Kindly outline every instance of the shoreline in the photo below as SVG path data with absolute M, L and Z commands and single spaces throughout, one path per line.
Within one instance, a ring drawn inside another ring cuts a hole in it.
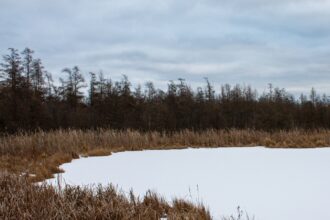
M 113 152 L 136 151 L 141 150 L 163 150 L 192 148 L 247 147 L 263 146 L 267 148 L 293 149 L 322 148 L 330 146 L 330 130 L 319 130 L 311 131 L 299 130 L 268 132 L 264 131 L 248 130 L 208 130 L 200 132 L 185 130 L 169 134 L 158 132 L 142 132 L 130 130 L 122 131 L 107 129 L 100 129 L 96 130 L 57 130 L 48 132 L 40 131 L 33 133 L 21 133 L 0 137 L 0 146 L 1 152 L 0 169 L 11 173 L 22 174 L 20 173 L 35 174 L 35 176 L 31 177 L 31 181 L 36 182 L 51 178 L 53 174 L 63 172 L 59 166 L 79 157 L 79 155 L 86 156 L 105 156 L 109 155 Z

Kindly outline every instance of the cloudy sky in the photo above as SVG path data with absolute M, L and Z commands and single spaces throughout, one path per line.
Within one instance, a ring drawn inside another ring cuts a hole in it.
M 122 74 L 126 74 L 134 85 L 150 80 L 154 82 L 158 88 L 166 88 L 168 81 L 183 77 L 193 87 L 204 84 L 203 78 L 207 76 L 216 88 L 225 83 L 251 85 L 262 92 L 270 82 L 280 87 L 284 87 L 293 94 L 309 91 L 312 86 L 320 92 L 330 93 L 330 0 L 93 0 L 0 0 L 0 54 L 7 54 L 7 47 L 14 47 L 20 50 L 27 46 L 35 50 L 38 57 L 42 58 L 45 66 L 57 79 L 61 74 L 61 69 L 75 65 L 79 65 L 88 79 L 88 72 L 102 70 L 107 76 L 118 80 Z

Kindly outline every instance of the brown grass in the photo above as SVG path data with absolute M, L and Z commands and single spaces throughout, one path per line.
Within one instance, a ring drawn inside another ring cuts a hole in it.
M 40 181 L 51 177 L 55 173 L 63 172 L 58 166 L 81 156 L 98 156 L 109 155 L 113 152 L 149 149 L 169 149 L 191 147 L 216 147 L 261 146 L 276 148 L 305 148 L 330 146 L 330 130 L 322 130 L 308 131 L 300 130 L 269 132 L 250 130 L 209 130 L 201 132 L 195 132 L 186 130 L 170 134 L 156 132 L 118 131 L 107 129 L 99 129 L 97 130 L 60 130 L 49 132 L 22 133 L 0 137 L 0 219 L 119 219 L 157 219 L 166 214 L 171 219 L 211 219 L 209 213 L 202 205 L 190 203 L 179 199 L 170 204 L 154 193 L 149 193 L 142 199 L 136 198 L 132 193 L 128 196 L 120 193 L 111 186 L 104 188 L 100 187 L 94 188 L 67 187 L 63 190 L 59 191 L 53 187 L 44 185 L 35 185 L 30 181 Z M 19 174 L 15 176 L 7 174 L 2 174 L 7 172 Z
M 99 156 L 107 156 L 111 155 L 111 150 L 109 149 L 99 148 L 101 149 L 93 149 L 89 150 L 85 153 L 80 156 L 86 157 L 90 156 L 94 157 Z
M 149 191 L 143 198 L 135 197 L 131 191 L 128 195 L 120 192 L 112 186 L 104 187 L 99 186 L 95 188 L 66 186 L 63 190 L 58 190 L 51 186 L 47 185 L 38 185 L 30 183 L 26 178 L 5 174 L 0 174 L 0 219 L 96 219 L 129 220 L 150 220 L 159 219 L 163 216 L 167 216 L 169 220 L 210 220 L 211 218 L 208 210 L 201 204 L 195 204 L 181 200 L 175 200 L 170 204 L 156 194 Z
M 9 135 L 0 137 L 0 148 L 1 152 L 0 169 L 14 173 L 24 173 L 35 174 L 32 180 L 37 181 L 52 177 L 52 174 L 61 172 L 58 166 L 80 156 L 98 156 L 109 155 L 113 152 L 141 150 L 144 149 L 167 149 L 191 147 L 219 147 L 242 146 L 265 146 L 275 148 L 281 147 L 286 148 L 299 148 L 322 147 L 330 146 L 330 130 L 320 130 L 310 131 L 300 130 L 269 132 L 250 130 L 209 130 L 201 132 L 194 132 L 189 130 L 185 130 L 169 134 L 157 132 L 141 132 L 129 130 L 125 131 L 119 131 L 107 129 L 100 129 L 96 130 L 58 130 L 50 132 L 41 131 L 33 133 L 21 133 L 14 135 Z

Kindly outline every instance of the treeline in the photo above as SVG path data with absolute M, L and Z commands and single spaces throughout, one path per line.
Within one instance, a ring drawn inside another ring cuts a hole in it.
M 144 86 L 133 88 L 125 74 L 120 81 L 113 81 L 104 77 L 103 73 L 90 73 L 90 79 L 87 84 L 78 66 L 63 69 L 64 78 L 60 78 L 60 86 L 55 86 L 51 74 L 45 70 L 41 60 L 33 57 L 34 52 L 27 47 L 21 54 L 16 49 L 10 48 L 8 54 L 3 56 L 0 74 L 0 132 L 15 132 L 21 130 L 72 128 L 91 129 L 89 128 L 107 127 L 117 129 L 134 129 L 144 131 L 150 130 L 165 131 L 176 131 L 184 129 L 200 130 L 209 129 L 228 129 L 232 128 L 245 129 L 271 130 L 300 128 L 307 129 L 330 128 L 330 113 L 329 98 L 325 95 L 319 96 L 313 88 L 309 96 L 302 95 L 297 99 L 283 89 L 275 88 L 270 84 L 268 91 L 260 95 L 249 86 L 231 85 L 226 84 L 221 87 L 220 93 L 216 93 L 210 81 L 205 78 L 205 86 L 199 88 L 195 91 L 182 79 L 169 82 L 167 91 L 156 89 L 152 82 L 146 82 Z M 88 95 L 84 95 L 83 88 L 88 87 Z

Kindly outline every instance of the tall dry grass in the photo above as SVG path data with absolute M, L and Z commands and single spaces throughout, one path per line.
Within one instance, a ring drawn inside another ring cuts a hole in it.
M 108 129 L 99 129 L 97 130 L 59 130 L 48 132 L 41 131 L 32 133 L 21 133 L 14 135 L 9 135 L 0 137 L 0 146 L 1 154 L 0 169 L 16 173 L 29 173 L 36 174 L 35 180 L 40 180 L 51 177 L 53 173 L 61 172 L 58 166 L 63 163 L 68 162 L 80 155 L 93 156 L 108 155 L 112 152 L 140 150 L 145 149 L 167 149 L 191 147 L 209 147 L 254 146 L 281 147 L 290 148 L 317 147 L 323 147 L 330 146 L 330 130 L 320 130 L 310 131 L 300 130 L 269 132 L 252 130 L 208 130 L 201 132 L 197 132 L 186 130 L 169 134 L 158 132 L 141 132 L 129 130 L 125 131 L 120 131 Z
M 132 192 L 128 195 L 120 192 L 112 186 L 104 187 L 99 186 L 95 188 L 66 186 L 63 190 L 58 190 L 51 186 L 47 185 L 39 185 L 30 183 L 26 178 L 19 177 L 7 174 L 0 174 L 0 219 L 76 219 L 101 219 L 124 220 L 155 220 L 165 216 L 170 220 L 184 219 L 187 220 L 211 220 L 210 212 L 201 204 L 195 204 L 181 200 L 175 200 L 171 203 L 169 203 L 155 193 L 149 192 L 142 198 L 135 197 Z

